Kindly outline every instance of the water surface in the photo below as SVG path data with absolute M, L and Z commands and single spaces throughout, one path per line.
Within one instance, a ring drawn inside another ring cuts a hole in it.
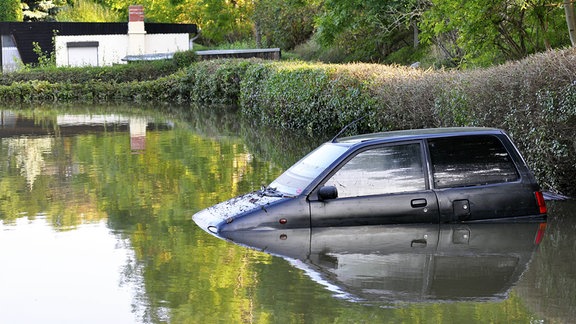
M 575 203 L 571 201 L 550 203 L 550 216 L 542 243 L 530 253 L 529 261 L 518 276 L 500 280 L 502 289 L 488 298 L 468 293 L 467 298 L 434 300 L 393 299 L 387 302 L 360 299 L 339 283 L 353 283 L 365 288 L 378 283 L 361 280 L 390 273 L 396 259 L 389 255 L 375 263 L 366 258 L 341 258 L 338 265 L 368 265 L 364 276 L 348 277 L 354 281 L 331 280 L 296 259 L 287 259 L 220 240 L 198 229 L 190 218 L 196 211 L 270 182 L 319 141 L 288 134 L 259 130 L 252 126 L 239 124 L 233 115 L 214 113 L 216 108 L 196 109 L 185 115 L 172 111 L 136 113 L 132 109 L 83 107 L 79 109 L 18 111 L 6 109 L 0 115 L 0 322 L 13 323 L 235 323 L 319 322 L 458 323 L 462 322 L 535 323 L 564 323 L 576 318 L 576 224 Z M 332 278 L 349 274 L 332 263 L 334 259 L 318 258 L 322 265 L 332 265 Z M 409 262 L 409 257 L 397 257 L 398 262 Z M 501 269 L 511 262 L 502 260 Z

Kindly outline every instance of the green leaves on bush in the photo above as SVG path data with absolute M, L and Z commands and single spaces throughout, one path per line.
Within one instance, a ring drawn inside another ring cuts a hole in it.
M 572 180 L 576 164 L 576 68 L 576 57 L 570 50 L 536 55 L 524 60 L 495 67 L 464 72 L 458 71 L 430 71 L 375 64 L 359 64 L 339 65 L 267 61 L 257 59 L 204 61 L 188 64 L 183 57 L 178 65 L 171 61 L 125 65 L 102 68 L 33 69 L 26 72 L 0 75 L 0 101 L 18 103 L 62 101 L 105 102 L 117 101 L 130 102 L 183 103 L 239 105 L 239 114 L 261 126 L 268 126 L 280 132 L 287 129 L 325 140 L 353 121 L 364 118 L 349 129 L 354 133 L 385 130 L 459 126 L 482 126 L 503 128 L 512 136 L 543 186 L 548 189 L 556 189 L 567 194 L 576 194 L 576 185 Z M 178 70 L 177 65 L 187 66 Z
M 188 51 L 179 51 L 174 53 L 173 60 L 175 65 L 179 68 L 183 68 L 187 67 L 191 65 L 195 62 L 197 61 L 197 57 L 194 51 L 190 50 L 186 50 Z
M 202 61 L 188 68 L 180 81 L 180 90 L 182 97 L 194 102 L 209 104 L 225 104 L 236 105 L 240 94 L 240 82 L 250 64 L 258 64 L 251 60 L 217 60 L 215 61 Z
M 362 81 L 352 76 L 344 70 L 339 71 L 336 65 L 323 65 L 292 62 L 282 64 L 270 63 L 251 67 L 246 73 L 246 77 L 242 80 L 240 106 L 244 115 L 266 124 L 286 129 L 302 130 L 311 135 L 319 135 L 323 137 L 334 133 L 347 124 L 358 118 L 366 115 L 373 101 Z
M 138 62 L 134 63 L 100 67 L 61 67 L 47 66 L 28 69 L 18 72 L 0 74 L 0 85 L 9 85 L 15 82 L 36 80 L 43 81 L 47 81 L 51 83 L 84 83 L 92 81 L 113 82 L 119 83 L 124 82 L 151 80 L 176 73 L 179 69 L 172 60 L 162 60 L 151 62 Z

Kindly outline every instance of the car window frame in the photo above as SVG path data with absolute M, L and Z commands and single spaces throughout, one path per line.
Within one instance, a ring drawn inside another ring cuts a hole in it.
M 420 148 L 420 155 L 424 180 L 424 189 L 418 190 L 407 191 L 387 193 L 380 193 L 369 195 L 346 197 L 339 197 L 335 199 L 353 199 L 361 197 L 370 197 L 388 195 L 407 194 L 428 191 L 432 191 L 431 180 L 431 174 L 429 154 L 427 150 L 427 144 L 424 139 L 416 139 L 414 140 L 408 140 L 379 143 L 373 143 L 358 147 L 349 153 L 347 157 L 343 159 L 329 172 L 322 179 L 314 188 L 308 196 L 308 201 L 315 201 L 320 200 L 318 196 L 318 192 L 320 188 L 324 187 L 331 178 L 336 173 L 345 165 L 359 154 L 366 151 L 385 147 L 394 146 L 414 144 L 418 144 Z
M 450 136 L 427 138 L 424 142 L 428 164 L 430 187 L 433 190 L 460 189 L 465 188 L 473 188 L 500 185 L 512 183 L 518 183 L 523 181 L 524 175 L 522 166 L 518 164 L 518 160 L 522 160 L 522 157 L 517 154 L 518 150 L 514 147 L 509 147 L 510 140 L 506 141 L 496 134 L 468 134 L 466 135 Z M 500 143 L 501 147 L 506 151 L 510 159 L 510 164 L 513 166 L 517 176 L 517 179 L 513 181 L 506 181 L 494 182 L 479 184 L 460 185 L 456 186 L 437 187 L 434 176 L 434 167 L 432 159 L 432 153 L 430 150 L 430 142 L 436 140 L 459 138 L 463 138 L 464 137 L 491 137 Z

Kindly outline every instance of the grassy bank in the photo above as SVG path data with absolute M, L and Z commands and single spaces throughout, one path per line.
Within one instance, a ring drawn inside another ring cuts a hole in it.
M 576 54 L 572 49 L 536 55 L 524 60 L 487 69 L 467 71 L 427 71 L 402 67 L 368 64 L 329 65 L 298 62 L 277 62 L 249 60 L 204 61 L 190 64 L 158 63 L 156 68 L 137 64 L 110 68 L 56 69 L 55 73 L 33 71 L 4 75 L 0 79 L 0 101 L 6 103 L 26 103 L 54 101 L 72 102 L 143 102 L 221 104 L 238 105 L 240 114 L 256 124 L 304 132 L 313 136 L 328 138 L 345 125 L 360 117 L 364 117 L 351 131 L 362 132 L 412 128 L 473 125 L 496 127 L 506 129 L 522 151 L 543 186 L 570 195 L 576 195 L 576 184 L 571 179 L 576 173 Z

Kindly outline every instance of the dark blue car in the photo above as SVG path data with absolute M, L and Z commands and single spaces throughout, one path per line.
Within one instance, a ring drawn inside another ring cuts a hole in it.
M 322 145 L 295 164 L 265 188 L 221 203 L 196 213 L 192 218 L 200 227 L 210 233 L 222 237 L 235 231 L 400 224 L 432 224 L 521 220 L 546 217 L 546 207 L 540 188 L 521 155 L 505 132 L 499 129 L 466 127 L 411 130 L 369 134 L 335 139 Z

